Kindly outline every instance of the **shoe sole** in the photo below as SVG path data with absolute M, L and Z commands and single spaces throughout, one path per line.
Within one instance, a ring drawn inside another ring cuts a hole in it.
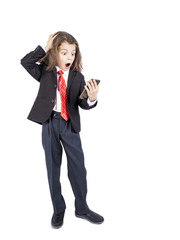
M 56 226 L 51 223 L 51 227 L 55 229 L 58 229 L 62 227 L 63 226 L 63 222 L 60 226 Z
M 89 221 L 90 223 L 97 224 L 98 225 L 103 223 L 105 221 L 99 222 L 94 222 L 90 220 L 83 216 L 76 214 L 75 215 L 76 217 Z

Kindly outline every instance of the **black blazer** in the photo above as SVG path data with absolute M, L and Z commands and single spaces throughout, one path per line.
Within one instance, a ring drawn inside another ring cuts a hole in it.
M 32 108 L 28 116 L 28 119 L 41 124 L 47 121 L 51 115 L 55 104 L 56 93 L 57 83 L 57 75 L 56 68 L 52 71 L 46 71 L 46 66 L 44 63 L 38 64 L 38 60 L 45 56 L 46 53 L 40 45 L 35 50 L 27 54 L 21 61 L 22 66 L 27 70 L 30 75 L 40 82 L 40 85 L 38 93 Z M 79 106 L 84 109 L 90 109 L 96 106 L 97 103 L 90 107 L 87 102 L 87 99 L 80 100 L 79 97 L 80 93 L 83 91 L 85 83 L 84 76 L 80 72 L 74 71 L 73 72 L 70 68 L 67 86 L 67 101 L 71 124 L 72 126 L 72 130 L 77 133 L 80 132 L 81 128 L 80 123 Z

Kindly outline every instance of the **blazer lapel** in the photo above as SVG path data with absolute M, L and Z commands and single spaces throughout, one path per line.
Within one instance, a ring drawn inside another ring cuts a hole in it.
M 67 85 L 67 96 L 69 94 L 70 88 L 72 84 L 74 77 L 74 72 L 71 70 L 69 70 L 69 73 Z
M 57 83 L 57 69 L 55 67 L 53 70 L 53 77 L 54 83 Z

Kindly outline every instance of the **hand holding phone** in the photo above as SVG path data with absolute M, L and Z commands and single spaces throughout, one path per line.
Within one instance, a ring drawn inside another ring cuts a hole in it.
M 87 93 L 87 90 L 90 92 L 90 89 L 88 90 L 88 86 L 86 86 L 86 88 L 84 88 L 84 89 L 79 97 L 80 99 L 85 99 L 85 98 L 88 98 L 88 93 Z M 97 84 L 98 85 L 100 83 L 100 80 L 97 79 L 91 79 L 91 80 L 95 80 Z M 87 87 L 87 90 L 86 90 Z

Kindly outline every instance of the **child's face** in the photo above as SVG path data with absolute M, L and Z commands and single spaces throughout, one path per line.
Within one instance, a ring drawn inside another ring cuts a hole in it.
M 72 65 L 75 58 L 76 49 L 76 45 L 74 44 L 70 44 L 67 42 L 63 42 L 60 46 L 59 51 L 57 57 L 57 63 L 60 69 L 64 71 L 68 71 L 66 70 L 70 69 L 71 65 Z

